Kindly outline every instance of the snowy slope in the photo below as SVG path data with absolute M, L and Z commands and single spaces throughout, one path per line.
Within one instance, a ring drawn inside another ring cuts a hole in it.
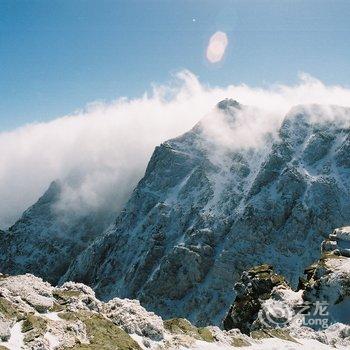
M 21 218 L 6 232 L 0 231 L 0 272 L 6 273 L 17 274 L 32 272 L 48 281 L 52 283 L 57 283 L 58 279 L 64 274 L 72 260 L 99 234 L 103 232 L 107 225 L 112 222 L 111 213 L 107 212 L 102 213 L 92 212 L 87 215 L 70 215 L 69 218 L 62 215 L 55 209 L 55 204 L 59 201 L 62 187 L 61 183 L 56 181 L 52 183 L 46 192 L 34 205 L 24 212 Z
M 145 306 L 164 317 L 182 316 L 197 324 L 219 324 L 234 297 L 232 286 L 244 269 L 265 262 L 271 263 L 295 285 L 302 270 L 318 256 L 320 243 L 333 228 L 349 224 L 350 220 L 350 141 L 349 124 L 337 121 L 337 114 L 346 122 L 350 120 L 350 110 L 341 107 L 299 106 L 292 109 L 284 119 L 277 136 L 266 134 L 258 147 L 229 148 L 208 137 L 204 120 L 187 133 L 156 148 L 145 173 L 113 227 L 84 251 L 70 267 L 60 282 L 71 280 L 81 281 L 93 287 L 101 298 L 108 299 L 116 296 L 136 298 Z M 217 105 L 227 129 L 235 130 L 239 116 L 247 108 L 230 99 Z

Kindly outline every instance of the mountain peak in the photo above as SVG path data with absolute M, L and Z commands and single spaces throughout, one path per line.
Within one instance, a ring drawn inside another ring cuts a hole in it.
M 42 197 L 39 198 L 38 203 L 42 204 L 47 203 L 53 203 L 57 201 L 58 200 L 62 190 L 62 185 L 60 181 L 59 180 L 55 180 L 51 182 L 48 188 L 45 192 Z
M 227 98 L 221 101 L 217 104 L 217 108 L 221 110 L 227 110 L 232 108 L 241 109 L 241 106 L 238 101 L 235 100 L 230 98 Z

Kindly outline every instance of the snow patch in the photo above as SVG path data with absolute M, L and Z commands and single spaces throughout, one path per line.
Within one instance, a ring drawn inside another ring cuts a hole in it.
M 14 324 L 14 325 L 11 329 L 10 333 L 10 337 L 8 341 L 4 342 L 0 342 L 0 346 L 1 345 L 11 350 L 22 350 L 24 345 L 23 338 L 24 340 L 24 336 L 21 330 L 22 330 L 22 325 L 23 321 Z

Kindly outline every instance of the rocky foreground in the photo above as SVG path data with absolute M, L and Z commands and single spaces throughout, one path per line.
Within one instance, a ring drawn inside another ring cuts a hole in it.
M 17 276 L 0 275 L 0 350 L 33 349 L 37 350 L 66 349 L 119 349 L 123 350 L 140 349 L 230 349 L 238 347 L 246 347 L 250 349 L 311 349 L 350 348 L 350 260 L 348 253 L 350 242 L 350 228 L 342 228 L 335 231 L 322 245 L 322 255 L 320 260 L 305 270 L 307 276 L 299 282 L 299 291 L 293 291 L 282 276 L 275 274 L 271 265 L 261 265 L 243 273 L 239 282 L 235 285 L 236 298 L 223 323 L 225 330 L 212 326 L 200 328 L 193 326 L 189 321 L 179 318 L 164 320 L 153 313 L 145 310 L 137 300 L 115 298 L 107 302 L 102 302 L 96 298 L 93 290 L 82 283 L 67 282 L 59 287 L 54 287 L 40 278 L 29 274 Z M 327 306 L 322 315 L 315 310 L 320 301 Z M 315 324 L 315 320 L 322 316 L 326 323 Z

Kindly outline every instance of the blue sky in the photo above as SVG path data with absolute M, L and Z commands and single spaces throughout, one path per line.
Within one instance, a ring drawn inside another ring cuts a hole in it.
M 340 84 L 349 87 L 350 67 L 350 0 L 280 0 L 170 1 L 164 0 L 86 1 L 70 0 L 32 1 L 0 0 L 0 130 L 9 130 L 29 122 L 49 120 L 81 108 L 89 102 L 97 100 L 112 100 L 119 96 L 137 97 L 150 88 L 152 82 L 165 83 L 171 79 L 171 74 L 183 69 L 188 69 L 197 75 L 203 83 L 222 86 L 232 83 L 244 83 L 257 86 L 264 86 L 277 82 L 295 84 L 299 72 L 306 72 L 329 84 Z M 226 32 L 230 41 L 224 60 L 215 66 L 205 60 L 205 50 L 210 37 L 217 29 Z

